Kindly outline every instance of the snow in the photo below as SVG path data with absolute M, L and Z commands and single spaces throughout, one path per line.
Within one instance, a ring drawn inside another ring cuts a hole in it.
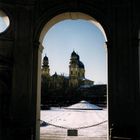
M 92 140 L 107 140 L 107 116 L 107 109 L 99 110 L 70 110 L 62 108 L 51 108 L 51 110 L 41 111 L 41 120 L 46 122 L 50 125 L 48 125 L 45 127 L 40 127 L 40 134 L 41 140 Z M 78 136 L 67 136 L 67 130 L 69 129 L 77 129 L 78 131 Z

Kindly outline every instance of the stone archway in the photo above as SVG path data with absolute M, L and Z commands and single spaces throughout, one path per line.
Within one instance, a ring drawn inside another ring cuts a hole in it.
M 71 1 L 63 0 L 36 0 L 14 1 L 6 0 L 6 1 L 0 0 L 0 8 L 8 14 L 10 21 L 10 26 L 0 36 L 0 47 L 1 61 L 0 66 L 8 66 L 8 69 L 0 71 L 2 75 L 7 71 L 11 70 L 10 74 L 7 78 L 12 80 L 8 81 L 7 79 L 6 83 L 8 86 L 11 98 L 10 103 L 6 103 L 10 108 L 8 118 L 11 126 L 2 126 L 0 123 L 0 128 L 5 127 L 6 132 L 0 132 L 0 138 L 6 135 L 11 139 L 19 139 L 19 136 L 22 140 L 29 139 L 39 139 L 35 130 L 39 112 L 36 112 L 37 107 L 37 96 L 39 92 L 39 77 L 40 63 L 39 58 L 42 48 L 39 42 L 40 35 L 43 28 L 47 22 L 57 15 L 67 12 L 80 12 L 88 14 L 96 19 L 103 27 L 107 35 L 108 43 L 107 41 L 108 53 L 108 74 L 109 120 L 109 128 L 111 128 L 112 136 L 123 137 L 134 139 L 140 139 L 140 124 L 139 117 L 140 111 L 139 107 L 140 102 L 139 87 L 139 39 L 138 35 L 139 29 L 139 16 L 140 18 L 138 3 L 135 1 L 114 1 L 96 0 L 92 1 L 88 0 L 85 1 L 81 0 L 69 0 Z M 3 89 L 0 92 L 5 92 Z
M 87 14 L 85 14 L 81 12 L 67 12 L 57 15 L 47 22 L 43 28 L 40 34 L 40 36 L 39 41 L 42 45 L 43 39 L 45 35 L 52 26 L 57 23 L 63 20 L 69 19 L 73 20 L 78 19 L 83 19 L 89 21 L 93 24 L 97 26 L 101 31 L 104 37 L 106 42 L 107 42 L 107 37 L 105 32 L 103 28 L 99 22 L 95 19 Z
M 69 19 L 75 20 L 78 19 L 82 19 L 90 22 L 99 28 L 99 29 L 102 33 L 105 39 L 105 43 L 104 46 L 106 50 L 107 53 L 107 37 L 105 31 L 99 22 L 92 17 L 87 14 L 80 12 L 65 12 L 63 13 L 62 13 L 58 15 L 57 15 L 52 18 L 46 23 L 41 31 L 39 39 L 39 43 L 38 58 L 38 77 L 37 75 L 38 79 L 37 90 L 38 91 L 37 94 L 37 111 L 35 112 L 37 112 L 36 116 L 37 114 L 36 131 L 36 137 L 39 139 L 40 134 L 38 128 L 39 130 L 39 121 L 37 120 L 40 120 L 40 114 L 39 116 L 40 108 L 40 95 L 41 95 L 40 91 L 41 85 L 40 83 L 41 79 L 40 80 L 41 76 L 40 77 L 41 69 L 41 62 L 40 64 L 41 60 L 41 55 L 43 47 L 42 45 L 44 37 L 50 28 L 57 23 L 64 20 Z M 106 59 L 107 61 L 107 58 Z M 108 101 L 108 98 L 107 99 Z

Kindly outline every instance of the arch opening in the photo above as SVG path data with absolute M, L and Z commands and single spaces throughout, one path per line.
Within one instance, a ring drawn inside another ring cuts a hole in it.
M 105 42 L 104 43 L 105 50 L 107 50 L 107 44 L 106 46 L 107 38 L 105 32 L 103 28 L 100 24 L 100 23 L 95 20 L 95 19 L 90 16 L 89 15 L 78 12 L 68 12 L 70 13 L 65 13 L 58 15 L 53 18 L 46 24 L 41 32 L 39 40 L 40 44 L 41 51 L 43 47 L 44 48 L 43 44 L 43 40 L 45 37 L 45 36 L 51 27 L 53 27 L 53 26 L 61 21 L 67 20 L 70 19 L 72 20 L 81 19 L 85 20 L 95 25 L 102 33 L 104 37 Z M 39 53 L 39 60 L 37 60 L 41 62 L 42 60 L 41 53 Z M 41 64 L 40 62 L 39 68 L 40 70 Z M 107 59 L 107 54 L 106 56 L 106 61 Z M 40 88 L 41 88 L 41 86 L 37 87 Z M 39 81 L 41 81 L 40 79 Z M 39 112 L 38 110 L 37 112 Z M 38 117 L 40 117 L 39 115 Z M 40 72 L 41 74 L 41 71 Z M 107 102 L 108 104 L 108 101 Z M 39 105 L 40 107 L 40 104 Z

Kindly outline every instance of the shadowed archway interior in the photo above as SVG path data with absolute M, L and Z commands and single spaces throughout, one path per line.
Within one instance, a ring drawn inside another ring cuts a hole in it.
M 15 140 L 20 138 L 20 140 L 39 140 L 40 104 L 40 79 L 41 57 L 43 46 L 41 45 L 44 35 L 51 26 L 60 21 L 66 19 L 80 19 L 90 20 L 96 24 L 102 30 L 106 40 L 108 56 L 107 60 L 108 62 L 108 101 L 109 117 L 108 115 L 110 138 L 111 140 L 115 139 L 124 138 L 135 140 L 140 138 L 140 113 L 139 76 L 139 38 L 138 36 L 140 27 L 140 10 L 138 1 L 126 0 L 119 1 L 105 0 L 93 0 L 95 1 L 87 0 L 86 1 L 80 0 L 69 0 L 71 1 L 63 0 L 26 0 L 22 1 L 12 0 L 0 0 L 0 9 L 8 16 L 10 23 L 8 27 L 4 32 L 0 33 L 0 109 L 0 139 L 5 140 Z

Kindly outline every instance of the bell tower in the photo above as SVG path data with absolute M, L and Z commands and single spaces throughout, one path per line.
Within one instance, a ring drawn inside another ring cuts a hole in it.
M 80 58 L 78 54 L 74 51 L 73 51 L 71 55 L 70 63 L 69 68 L 69 86 L 72 87 L 78 87 L 80 83 L 80 82 L 84 77 L 85 79 L 85 70 L 84 65 L 80 60 Z
M 74 50 L 71 55 L 70 63 L 69 68 L 69 86 L 72 87 L 77 87 L 78 85 L 78 68 L 79 70 L 78 66 L 79 54 L 78 56 Z
M 45 55 L 43 59 L 42 71 L 42 75 L 43 74 L 47 76 L 51 76 L 50 75 L 49 62 L 48 57 Z

